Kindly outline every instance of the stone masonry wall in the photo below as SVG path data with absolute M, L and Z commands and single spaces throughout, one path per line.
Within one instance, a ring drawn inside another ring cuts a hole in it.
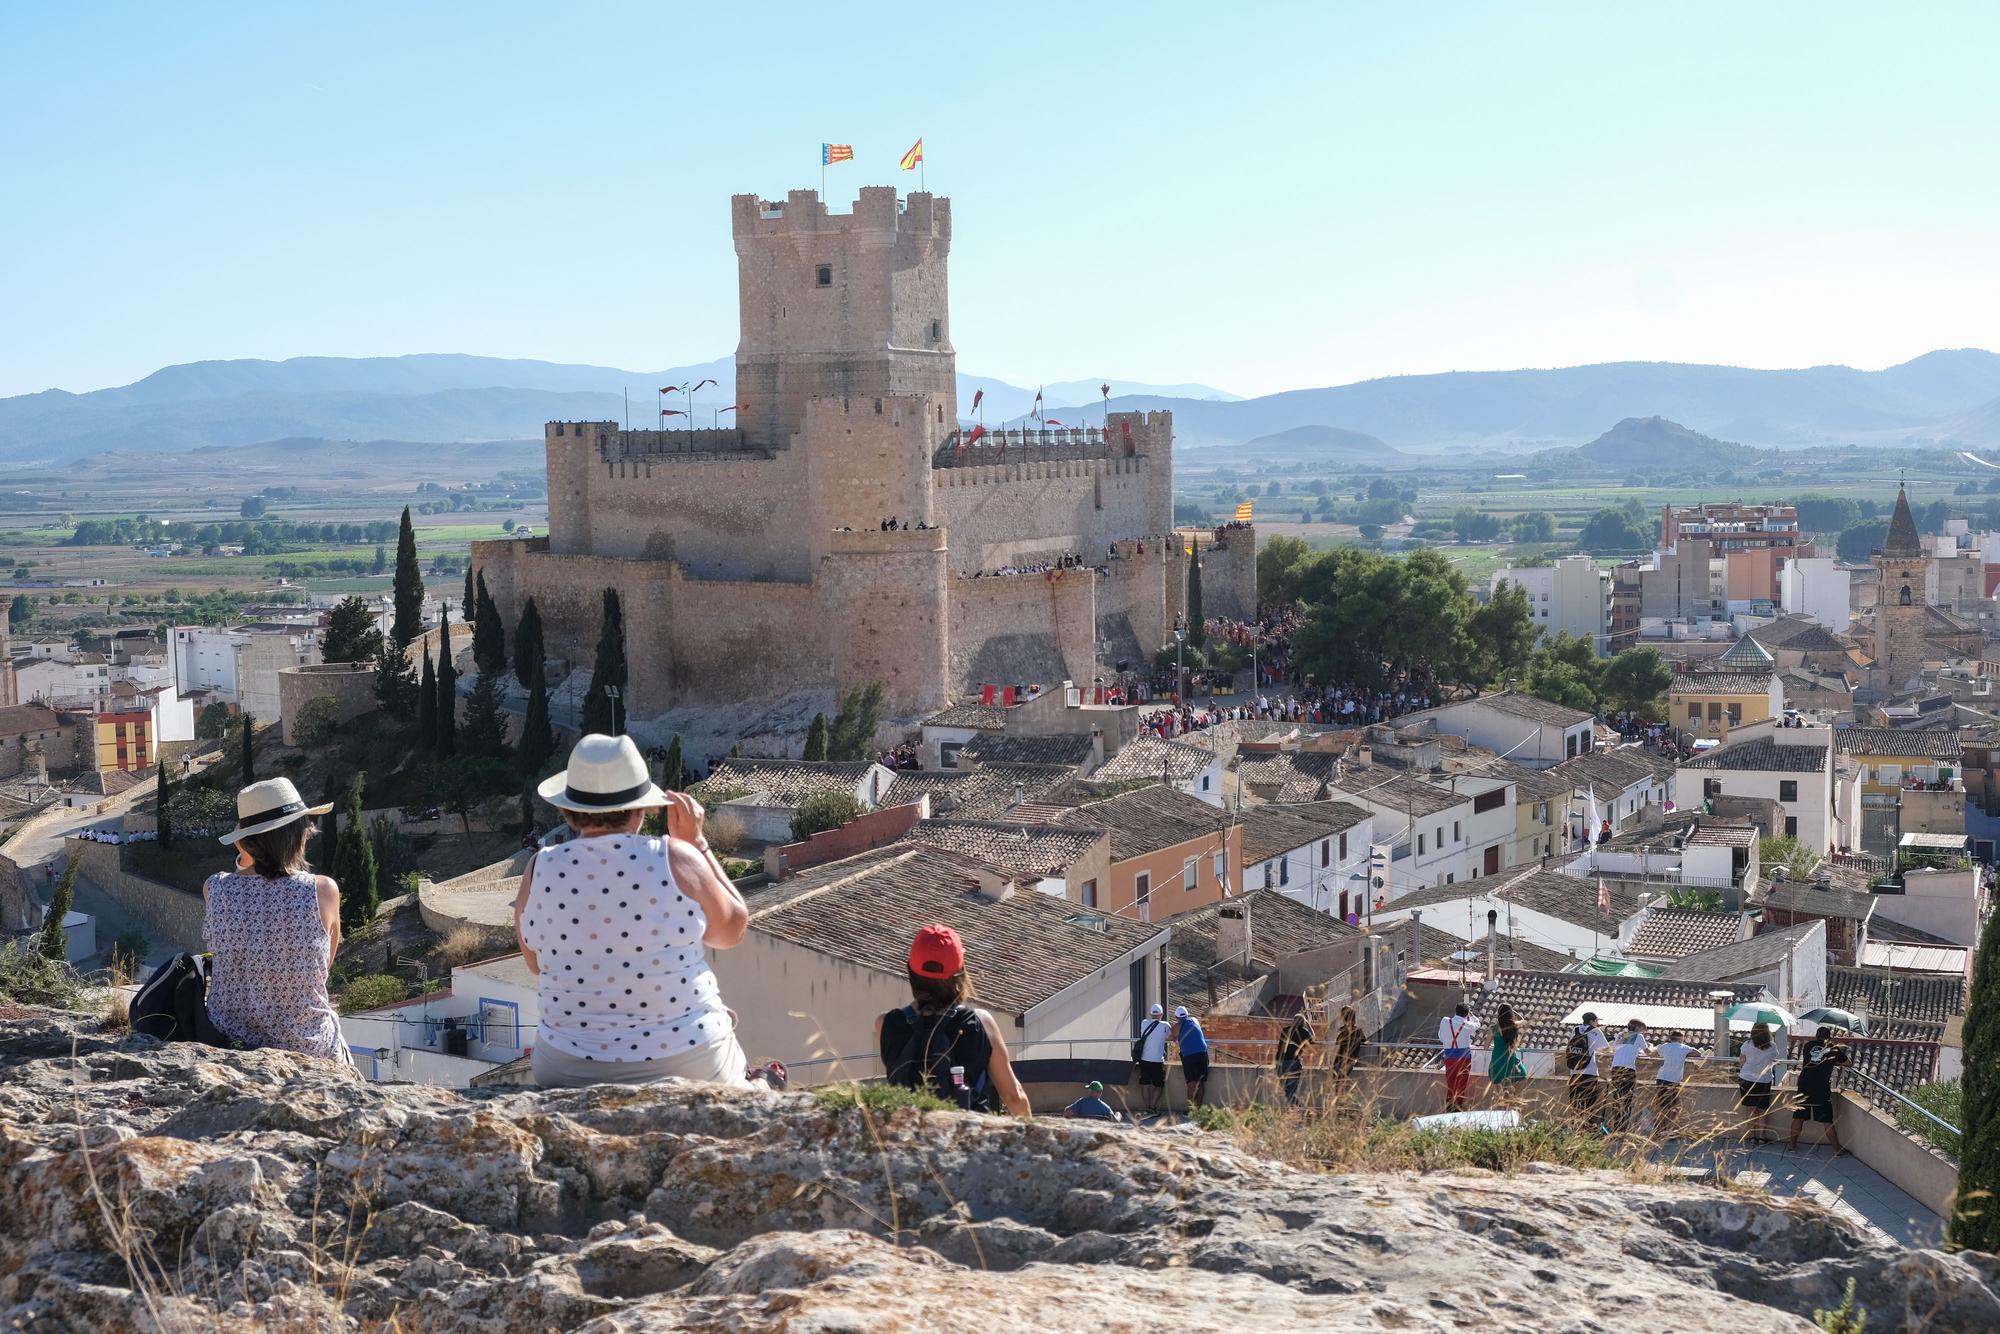
M 340 663 L 282 669 L 277 673 L 282 735 L 287 744 L 297 744 L 294 730 L 299 711 L 309 699 L 324 697 L 334 700 L 335 723 L 342 723 L 375 709 L 377 703 L 374 692 L 374 669 L 369 665 Z
M 1167 522 L 1149 513 L 1151 459 L 1142 456 L 1122 459 L 1030 461 L 1009 464 L 935 469 L 932 474 L 937 521 L 949 531 L 953 572 L 965 574 L 1072 553 L 1098 564 L 1114 539 L 1167 530 Z
M 1227 531 L 1226 545 L 1204 546 L 1202 551 L 1204 614 L 1210 617 L 1228 617 L 1246 621 L 1253 616 L 1257 605 L 1256 582 L 1256 536 L 1254 528 L 1232 528 Z
M 154 947 L 164 945 L 177 950 L 201 949 L 204 906 L 198 885 L 184 890 L 127 872 L 122 866 L 120 846 L 70 838 L 65 843 L 65 855 L 81 857 L 81 873 L 127 912 L 141 921 Z
M 951 627 L 949 680 L 954 694 L 973 694 L 984 684 L 1056 683 L 1066 678 L 1087 686 L 1096 674 L 1095 648 L 1099 575 L 1085 569 L 1066 571 L 1056 578 L 1041 574 L 978 578 L 954 578 L 951 582 Z

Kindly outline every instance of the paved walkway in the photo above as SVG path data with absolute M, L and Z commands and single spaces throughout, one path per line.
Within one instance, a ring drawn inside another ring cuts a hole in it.
M 1836 1158 L 1828 1146 L 1805 1146 L 1788 1151 L 1781 1143 L 1730 1148 L 1713 1157 L 1704 1149 L 1701 1166 L 1710 1166 L 1718 1157 L 1724 1169 L 1744 1183 L 1759 1186 L 1775 1195 L 1803 1198 L 1820 1204 L 1882 1238 L 1908 1246 L 1939 1246 L 1944 1223 L 1930 1208 L 1901 1190 L 1851 1154 Z

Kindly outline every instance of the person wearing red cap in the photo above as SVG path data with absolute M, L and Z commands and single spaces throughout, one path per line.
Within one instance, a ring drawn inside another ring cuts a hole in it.
M 1018 1117 L 1032 1115 L 1027 1096 L 1014 1072 L 1002 1032 L 989 1011 L 967 1004 L 973 997 L 961 937 L 947 925 L 933 924 L 920 929 L 912 943 L 908 964 L 913 1003 L 877 1018 L 878 1049 L 890 1084 L 912 1089 L 923 1088 L 968 1110 L 993 1111 L 997 1102 Z

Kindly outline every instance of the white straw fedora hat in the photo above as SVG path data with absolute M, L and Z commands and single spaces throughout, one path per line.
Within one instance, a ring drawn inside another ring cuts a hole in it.
M 653 782 L 644 758 L 631 737 L 592 734 L 582 737 L 571 752 L 567 769 L 540 783 L 537 795 L 556 808 L 588 813 L 602 813 L 668 804 L 667 794 Z
M 324 815 L 332 809 L 332 803 L 308 807 L 290 779 L 283 777 L 254 783 L 242 788 L 237 796 L 238 827 L 220 838 L 221 844 L 232 845 L 244 838 L 279 828 L 305 817 Z

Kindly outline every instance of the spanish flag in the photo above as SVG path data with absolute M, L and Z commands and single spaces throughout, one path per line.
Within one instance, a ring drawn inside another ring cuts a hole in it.
M 822 143 L 822 165 L 853 160 L 854 155 L 853 148 L 848 144 Z
M 923 142 L 921 136 L 912 147 L 900 160 L 900 169 L 906 171 L 916 169 L 924 159 L 923 148 Z
M 1245 500 L 1236 507 L 1235 516 L 1235 522 L 1250 522 L 1253 518 L 1253 502 Z

